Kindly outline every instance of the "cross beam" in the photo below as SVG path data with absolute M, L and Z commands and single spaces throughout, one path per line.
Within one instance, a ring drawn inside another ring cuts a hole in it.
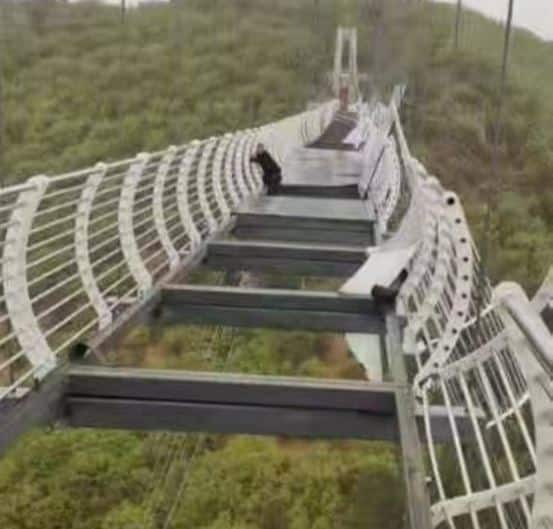
M 398 436 L 396 417 L 395 385 L 365 382 L 327 381 L 296 378 L 269 377 L 174 371 L 158 371 L 96 367 L 76 367 L 69 370 L 66 398 L 67 424 L 74 427 L 115 428 L 129 430 L 153 430 L 263 435 L 281 435 L 310 438 L 341 438 L 396 441 Z
M 313 292 L 279 289 L 261 289 L 255 288 L 166 285 L 162 290 L 161 301 L 161 317 L 163 321 L 198 324 L 212 324 L 239 327 L 298 329 L 317 331 L 338 332 L 357 332 L 373 334 L 381 334 L 385 332 L 384 319 L 373 300 L 359 298 L 343 297 L 333 292 Z
M 65 421 L 71 427 L 112 428 L 130 430 L 152 430 L 230 434 L 277 435 L 308 438 L 353 439 L 399 442 L 397 403 L 408 389 L 400 384 L 251 375 L 87 366 L 76 366 L 69 369 L 64 399 Z M 449 417 L 443 408 L 438 406 L 431 409 L 432 428 L 435 442 L 450 442 Z M 459 433 L 463 437 L 470 435 L 470 421 L 466 417 L 460 421 Z M 423 430 L 422 410 L 415 410 L 419 431 Z M 464 411 L 459 409 L 454 414 L 464 417 Z
M 407 388 L 398 384 L 310 379 L 162 370 L 158 371 L 77 365 L 60 367 L 42 384 L 20 399 L 3 402 L 0 408 L 0 456 L 20 435 L 33 428 L 61 423 L 71 427 L 83 427 L 233 434 L 278 435 L 309 438 L 347 438 L 399 442 L 397 403 Z M 446 411 L 438 406 L 430 409 L 434 442 L 451 442 L 449 419 Z M 460 436 L 470 438 L 471 425 L 463 410 L 453 410 L 461 419 L 458 423 Z M 424 431 L 421 409 L 415 411 L 419 433 Z
M 231 270 L 246 270 L 258 272 L 276 272 L 284 270 L 289 274 L 337 277 L 350 277 L 364 263 L 367 258 L 364 248 L 357 247 L 291 243 L 264 241 L 248 241 L 218 240 L 209 244 L 205 264 L 212 268 Z

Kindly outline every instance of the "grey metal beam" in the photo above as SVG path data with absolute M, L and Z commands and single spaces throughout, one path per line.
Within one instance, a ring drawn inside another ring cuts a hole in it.
M 148 295 L 129 307 L 110 325 L 95 335 L 85 343 L 89 351 L 88 356 L 93 356 L 105 362 L 105 358 L 112 350 L 116 348 L 119 341 L 133 326 L 144 321 L 149 321 L 153 313 L 160 303 L 162 287 L 166 283 L 179 281 L 185 274 L 199 265 L 206 255 L 207 247 L 210 242 L 228 234 L 234 225 L 232 221 L 205 240 L 195 253 L 185 258 L 176 269 L 168 272 L 165 276 L 161 278 Z
M 403 472 L 406 489 L 407 509 L 410 529 L 427 529 L 432 526 L 431 519 L 430 500 L 426 483 L 426 474 L 420 434 L 421 429 L 417 422 L 416 402 L 412 391 L 408 384 L 405 362 L 401 345 L 401 330 L 399 318 L 390 312 L 386 315 L 387 335 L 387 350 L 393 381 L 403 387 L 396 394 L 402 459 Z M 433 432 L 439 430 L 433 427 Z M 441 428 L 445 428 L 442 421 Z
M 290 290 L 229 287 L 222 287 L 166 285 L 162 292 L 161 319 L 166 322 L 173 322 L 223 325 L 241 327 L 297 329 L 334 332 L 363 332 L 373 334 L 384 333 L 384 320 L 374 302 L 370 299 L 342 297 L 333 292 L 311 292 Z
M 0 407 L 0 456 L 22 435 L 32 428 L 54 425 L 63 420 L 69 426 L 145 430 L 184 431 L 268 435 L 281 435 L 318 438 L 352 438 L 398 442 L 398 428 L 395 410 L 395 396 L 402 388 L 394 384 L 321 380 L 173 371 L 154 371 L 88 366 L 61 366 L 42 383 L 21 399 L 4 401 Z M 434 442 L 449 442 L 451 437 L 447 415 L 437 407 L 432 413 Z M 422 419 L 418 417 L 419 432 L 423 430 Z M 470 436 L 470 423 L 467 418 L 466 429 Z
M 233 231 L 233 235 L 240 239 L 282 241 L 296 241 L 312 243 L 354 245 L 364 247 L 374 245 L 374 223 L 370 221 L 359 221 L 345 220 L 339 223 L 334 219 L 330 220 L 302 219 L 295 217 L 273 217 L 258 215 L 250 215 L 240 214 L 237 218 L 236 226 Z
M 279 194 L 285 196 L 298 196 L 314 198 L 330 198 L 353 199 L 359 199 L 358 185 L 353 185 L 335 186 L 315 185 L 285 184 L 280 187 Z
M 68 424 L 73 427 L 154 431 L 200 432 L 207 433 L 282 436 L 322 439 L 349 439 L 391 441 L 397 440 L 397 426 L 395 416 L 377 416 L 364 412 L 354 412 L 347 410 L 334 410 L 270 407 L 263 407 L 206 403 L 178 403 L 172 402 L 72 397 L 67 397 Z
M 24 397 L 3 400 L 0 404 L 0 458 L 15 443 L 18 438 L 33 428 L 43 427 L 54 424 L 61 416 L 65 380 L 63 370 L 61 366 L 52 373 L 39 385 L 34 388 Z
M 333 277 L 350 277 L 364 263 L 367 257 L 364 249 L 359 247 L 321 245 L 263 241 L 218 241 L 209 244 L 206 258 L 204 264 L 212 268 L 231 270 L 246 270 L 260 272 L 280 272 L 284 271 L 288 274 L 328 276 Z
M 343 438 L 393 441 L 397 439 L 395 400 L 396 385 L 390 384 L 378 384 L 366 382 L 328 381 L 306 379 L 166 371 L 85 367 L 78 367 L 70 369 L 66 397 L 66 422 L 71 427 L 94 427 L 139 430 L 156 430 L 264 435 L 280 435 L 314 438 Z
M 105 397 L 150 400 L 210 402 L 264 406 L 304 407 L 322 409 L 341 409 L 365 411 L 383 415 L 395 414 L 395 393 L 399 387 L 395 384 L 363 381 L 334 380 L 305 378 L 175 370 L 157 370 L 84 365 L 73 365 L 68 369 L 66 394 L 88 397 Z
M 66 389 L 68 423 L 73 426 L 87 426 L 139 429 L 167 429 L 229 433 L 255 433 L 261 435 L 283 435 L 346 438 L 351 436 L 376 440 L 396 440 L 396 397 L 404 388 L 398 384 L 360 381 L 330 380 L 218 373 L 86 366 L 72 366 L 69 371 Z M 431 413 L 434 442 L 448 442 L 451 438 L 448 415 L 443 407 L 433 407 Z M 471 436 L 469 417 L 459 421 L 461 435 Z M 423 431 L 422 410 L 416 409 L 419 430 Z M 456 415 L 464 416 L 463 410 L 455 410 Z M 360 416 L 364 422 L 360 427 Z

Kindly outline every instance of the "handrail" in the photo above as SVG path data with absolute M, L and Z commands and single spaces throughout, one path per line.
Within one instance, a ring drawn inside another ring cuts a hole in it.
M 396 312 L 406 318 L 403 347 L 415 394 L 421 402 L 424 414 L 426 443 L 433 526 L 444 524 L 455 529 L 457 517 L 462 517 L 475 529 L 485 526 L 479 520 L 480 512 L 486 512 L 493 524 L 501 529 L 530 528 L 534 516 L 530 496 L 540 494 L 539 466 L 546 463 L 533 436 L 537 427 L 534 383 L 526 377 L 519 358 L 520 345 L 509 335 L 500 308 L 492 300 L 492 290 L 488 280 L 482 280 L 480 259 L 458 197 L 441 186 L 410 153 L 397 110 L 397 99 L 404 91 L 397 89 L 388 107 L 376 104 L 368 116 L 372 121 L 373 133 L 365 148 L 363 189 L 373 202 L 387 248 L 405 248 L 415 243 L 416 249 L 407 268 L 407 277 L 397 296 Z M 527 301 L 523 304 L 511 295 L 505 302 L 545 364 L 553 364 L 551 337 Z M 435 443 L 431 411 L 431 405 L 442 405 L 447 410 L 453 442 L 446 448 Z M 459 407 L 464 409 L 471 425 L 473 440 L 469 457 L 460 433 L 462 426 L 454 410 Z M 390 163 L 396 155 L 398 163 Z
M 40 175 L 22 184 L 0 190 L 0 400 L 47 374 L 74 344 L 102 330 L 121 314 L 121 307 L 131 299 L 146 298 L 158 280 L 200 249 L 203 241 L 230 221 L 230 214 L 239 203 L 262 192 L 260 175 L 249 162 L 259 140 L 282 160 L 291 149 L 318 139 L 338 108 L 337 101 L 330 101 L 313 109 L 255 129 L 237 132 L 201 142 L 195 141 L 160 151 L 49 177 Z
M 533 306 L 528 297 L 520 285 L 513 283 L 503 283 L 494 289 L 494 295 L 499 303 L 508 313 L 522 332 L 536 354 L 536 357 L 545 371 L 553 378 L 553 336 Z

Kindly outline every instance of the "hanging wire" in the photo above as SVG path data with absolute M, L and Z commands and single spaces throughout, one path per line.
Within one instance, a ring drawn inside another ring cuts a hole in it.
M 191 452 L 187 454 L 187 435 L 177 435 L 167 434 L 167 444 L 164 454 L 160 457 L 156 457 L 156 465 L 164 461 L 160 473 L 156 472 L 153 488 L 143 516 L 143 527 L 155 527 L 155 514 L 163 501 L 170 483 L 170 476 L 175 473 L 179 464 L 183 464 L 183 468 L 180 472 L 180 477 L 177 491 L 173 497 L 166 513 L 162 528 L 167 529 L 171 526 L 173 519 L 177 512 L 188 482 L 189 474 L 195 460 L 202 452 L 208 438 L 207 434 L 201 434 L 196 441 Z M 224 332 L 223 327 L 219 326 L 211 331 L 208 350 L 214 351 L 214 344 L 219 340 Z M 236 333 L 232 328 L 230 338 L 229 351 L 220 368 L 224 369 L 233 357 Z M 220 285 L 224 283 L 225 273 L 219 273 L 215 284 Z M 210 333 L 209 328 L 204 336 Z
M 6 119 L 4 107 L 3 71 L 3 52 L 7 49 L 8 41 L 8 37 L 6 29 L 7 25 L 6 16 L 6 11 L 9 7 L 0 1 L 0 188 L 5 186 L 4 175 L 5 139 Z
M 175 467 L 178 462 L 186 460 L 186 447 L 187 435 L 166 433 L 165 436 L 166 445 L 161 457 L 156 457 L 156 467 L 163 462 L 160 472 L 155 472 L 153 481 L 154 485 L 144 511 L 143 522 L 143 527 L 154 527 L 155 523 L 154 516 L 156 511 L 162 503 L 170 481 L 169 478 Z M 212 335 L 209 340 L 210 348 L 218 331 L 218 326 L 213 330 L 206 328 L 202 335 L 202 344 L 207 336 Z M 201 436 L 194 446 L 193 453 L 195 453 L 198 445 L 204 442 Z M 163 438 L 156 439 L 153 435 L 152 440 L 161 444 Z M 152 525 L 146 525 L 150 516 Z M 216 283 L 220 285 L 222 282 L 219 277 Z M 173 509 L 170 507 L 169 512 Z
M 460 40 L 461 19 L 462 17 L 463 7 L 462 0 L 457 0 L 456 18 L 455 25 L 455 41 L 454 39 L 455 46 L 455 50 L 459 50 Z
M 197 457 L 201 454 L 208 438 L 207 434 L 202 434 L 197 440 L 191 453 L 186 460 L 181 476 L 177 492 L 174 498 L 171 506 L 167 514 L 163 525 L 163 529 L 169 529 L 177 512 L 184 494 L 188 485 L 188 479 L 190 474 L 190 470 Z M 227 366 L 234 353 L 234 349 L 236 334 L 235 329 L 231 330 L 231 336 L 228 355 L 224 360 L 222 364 L 223 369 Z M 223 330 L 220 326 L 215 330 L 214 335 Z M 212 341 L 215 341 L 215 335 L 214 337 Z
M 491 226 L 494 191 L 492 187 L 494 183 L 499 179 L 499 153 L 503 124 L 503 116 L 505 101 L 512 30 L 512 26 L 514 7 L 514 0 L 508 0 L 508 11 L 504 37 L 502 63 L 495 125 L 493 129 L 492 146 L 491 175 L 490 181 L 487 186 L 486 207 L 482 251 L 482 261 L 480 283 L 480 291 L 484 287 L 488 274 L 490 249 L 491 243 Z M 478 321 L 480 321 L 481 315 L 484 309 L 483 296 L 479 296 L 478 311 Z

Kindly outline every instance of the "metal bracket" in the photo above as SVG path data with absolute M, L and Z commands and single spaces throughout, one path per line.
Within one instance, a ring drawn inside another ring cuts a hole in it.
M 222 215 L 222 223 L 224 223 L 230 219 L 231 212 L 224 195 L 222 184 L 223 179 L 225 176 L 225 158 L 230 149 L 230 144 L 232 136 L 229 133 L 222 138 L 217 148 L 213 164 L 212 176 L 215 198 L 219 209 Z
M 211 234 L 217 231 L 218 227 L 218 223 L 209 204 L 207 188 L 207 176 L 209 161 L 213 154 L 218 142 L 218 138 L 211 138 L 208 141 L 203 150 L 198 169 L 198 179 L 197 183 L 199 200 L 201 209 L 208 226 L 208 233 Z
M 188 183 L 193 163 L 202 143 L 196 140 L 190 144 L 190 148 L 186 152 L 181 163 L 177 184 L 178 208 L 181 220 L 190 242 L 190 249 L 192 252 L 202 243 L 202 237 L 192 218 L 189 197 Z
M 2 273 L 4 280 L 4 292 L 7 311 L 15 334 L 23 351 L 35 369 L 35 378 L 41 379 L 56 366 L 56 358 L 45 337 L 34 313 L 30 297 L 27 279 L 27 246 L 35 215 L 49 184 L 49 179 L 45 176 L 38 176 L 28 181 L 33 187 L 20 193 L 10 219 L 5 237 L 2 267 Z
M 163 201 L 163 196 L 165 187 L 165 183 L 172 164 L 176 156 L 177 149 L 175 146 L 171 146 L 164 155 L 155 178 L 153 200 L 153 213 L 156 229 L 162 246 L 168 257 L 170 269 L 175 269 L 178 265 L 180 261 L 179 255 L 169 235 L 165 219 Z
M 97 190 L 106 174 L 107 168 L 105 164 L 99 162 L 88 178 L 84 186 L 77 209 L 77 213 L 75 221 L 75 252 L 78 269 L 84 289 L 89 298 L 94 309 L 98 315 L 99 321 L 98 325 L 100 330 L 111 324 L 112 320 L 112 314 L 110 309 L 100 290 L 93 272 L 89 251 L 89 229 L 90 216 Z
M 145 296 L 151 288 L 153 283 L 151 275 L 141 258 L 134 231 L 133 220 L 133 207 L 137 188 L 146 165 L 151 155 L 142 153 L 137 156 L 136 161 L 132 164 L 125 177 L 123 182 L 119 206 L 118 219 L 121 247 L 129 270 L 138 287 L 138 290 L 141 296 Z

